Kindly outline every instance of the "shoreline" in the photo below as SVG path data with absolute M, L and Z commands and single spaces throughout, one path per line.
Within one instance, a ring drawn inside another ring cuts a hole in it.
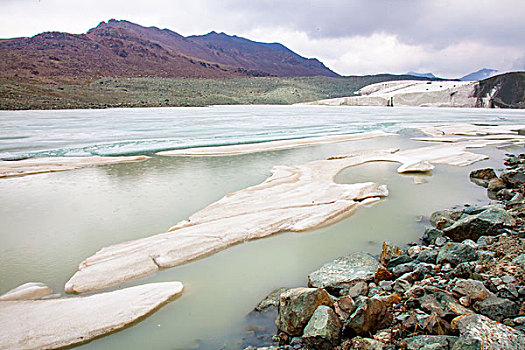
M 382 253 L 374 256 L 357 252 L 330 262 L 308 275 L 308 288 L 282 288 L 271 293 L 250 314 L 253 319 L 276 317 L 277 334 L 270 339 L 272 328 L 262 329 L 251 338 L 267 339 L 263 347 L 247 346 L 246 350 L 311 348 L 320 349 L 424 349 L 439 345 L 438 349 L 525 349 L 525 154 L 507 156 L 506 169 L 498 176 L 492 168 L 473 170 L 469 176 L 472 183 L 487 188 L 487 195 L 492 201 L 487 205 L 478 207 L 467 204 L 460 208 L 442 210 L 433 213 L 419 243 L 410 243 L 405 247 L 399 247 L 384 241 Z

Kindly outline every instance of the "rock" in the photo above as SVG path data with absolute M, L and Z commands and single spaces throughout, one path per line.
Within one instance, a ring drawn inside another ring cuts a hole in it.
M 469 216 L 459 220 L 449 227 L 445 228 L 443 231 L 445 235 L 451 238 L 455 241 L 462 241 L 466 239 L 476 240 L 483 235 L 497 235 L 497 230 L 506 226 L 510 227 L 515 225 L 515 220 L 508 212 L 500 208 L 492 207 L 478 214 Z
M 507 187 L 512 188 L 518 188 L 524 185 L 525 181 L 525 171 L 521 170 L 522 171 L 515 169 L 510 169 L 512 170 L 507 170 L 501 173 L 501 179 L 503 180 Z
M 349 288 L 346 292 L 350 297 L 355 298 L 362 295 L 366 296 L 368 292 L 369 288 L 367 283 L 363 281 L 357 281 L 354 285 Z
M 460 340 L 465 341 L 478 341 L 480 346 L 472 349 L 494 349 L 517 350 L 521 350 L 525 349 L 525 335 L 509 327 L 494 321 L 484 316 L 474 314 L 469 316 L 459 317 L 452 322 L 459 328 L 460 336 Z M 453 348 L 454 350 L 471 349 L 473 348 Z
M 465 263 L 461 263 L 455 267 L 453 271 L 449 274 L 450 277 L 454 277 L 466 279 L 470 279 L 475 270 L 476 266 L 476 262 L 463 262 Z M 478 258 L 479 256 L 479 250 L 478 252 Z
M 385 291 L 389 292 L 393 290 L 393 282 L 391 281 L 383 281 L 379 282 L 379 287 Z
M 339 258 L 330 263 L 326 264 L 318 270 L 312 273 L 308 277 L 308 285 L 311 287 L 324 288 L 334 295 L 344 295 L 353 286 L 359 282 L 372 280 L 379 266 L 378 261 L 369 254 L 361 252 L 356 252 L 344 257 Z
M 283 293 L 289 290 L 291 288 L 280 288 L 272 292 L 261 301 L 255 308 L 256 311 L 262 311 L 267 309 L 271 307 L 279 307 L 280 295 Z
M 382 247 L 382 251 L 379 258 L 379 262 L 383 265 L 386 266 L 390 260 L 399 256 L 404 253 L 403 252 L 399 247 L 388 242 L 383 242 Z
M 318 288 L 294 288 L 280 295 L 279 310 L 276 325 L 279 330 L 290 336 L 300 336 L 304 328 L 315 311 L 320 305 L 332 306 L 333 302 L 330 296 L 325 290 Z
M 392 279 L 393 275 L 392 273 L 387 270 L 384 266 L 380 265 L 379 266 L 375 273 L 374 277 L 374 281 L 376 284 L 382 281 L 384 281 Z
M 477 253 L 475 249 L 467 245 L 451 242 L 453 243 L 448 243 L 441 248 L 439 252 L 436 260 L 439 265 L 445 262 L 449 262 L 453 265 L 457 265 L 464 262 L 473 261 L 477 259 Z
M 408 256 L 409 255 L 402 253 L 404 254 L 399 255 L 399 256 L 392 259 L 388 262 L 387 267 L 389 269 L 401 264 L 403 264 L 411 262 L 413 259 Z
M 439 211 L 432 213 L 430 219 L 430 223 L 435 227 L 440 230 L 442 230 L 454 224 L 454 222 L 460 219 L 464 211 L 460 210 L 446 209 L 445 210 Z
M 378 297 L 373 297 L 371 298 L 366 298 L 358 307 L 345 324 L 345 327 L 352 329 L 356 334 L 361 335 L 370 333 L 374 333 L 378 330 L 388 327 L 391 324 L 393 317 L 392 313 L 388 309 L 388 305 L 386 301 Z
M 464 339 L 460 337 L 456 342 L 452 348 L 452 350 L 482 350 L 481 345 L 481 343 L 476 339 Z
M 416 246 L 412 246 L 407 249 L 407 253 L 411 259 L 416 259 L 416 258 L 423 249 L 424 248 L 418 245 L 414 245 Z
M 0 296 L 0 301 L 15 300 L 25 300 L 38 299 L 52 294 L 52 290 L 46 285 L 42 283 L 36 282 L 30 282 L 21 285 L 15 288 Z
M 327 306 L 322 305 L 317 308 L 304 329 L 304 332 L 302 337 L 305 343 L 311 347 L 321 350 L 329 350 L 339 343 L 342 325 L 339 319 L 332 309 Z
M 449 318 L 465 314 L 469 314 L 473 312 L 466 308 L 457 302 L 455 298 L 446 293 L 442 292 L 437 292 L 433 294 L 426 294 L 418 299 L 422 310 L 426 311 L 430 314 L 434 313 L 438 314 L 442 318 L 451 319 Z
M 512 259 L 512 262 L 517 265 L 519 265 L 524 268 L 525 268 L 525 254 L 521 254 Z
M 505 184 L 503 180 L 499 178 L 492 178 L 488 183 L 487 190 L 493 192 L 497 192 L 505 188 Z
M 475 249 L 476 249 L 480 246 L 477 243 L 470 239 L 467 239 L 461 242 L 461 243 L 469 246 Z
M 495 173 L 494 169 L 490 168 L 483 168 L 485 169 L 480 169 L 471 171 L 469 175 L 470 180 L 474 183 L 480 186 L 487 187 L 490 180 L 497 177 L 496 173 Z
M 448 242 L 448 241 L 447 237 L 441 236 L 443 237 L 440 237 L 436 238 L 435 245 L 439 247 L 441 247 Z
M 422 261 L 420 262 L 435 264 L 436 262 L 437 257 L 438 253 L 436 250 L 432 249 L 423 249 L 419 255 L 418 254 L 417 260 Z
M 393 288 L 396 293 L 400 295 L 402 295 L 412 287 L 412 285 L 408 280 L 399 278 L 395 281 L 394 282 Z
M 437 229 L 438 228 L 430 227 L 426 227 L 424 233 L 422 237 L 422 241 L 426 244 L 430 245 L 435 243 L 436 239 L 439 237 L 443 237 L 444 235 L 442 231 Z
M 415 263 L 411 261 L 411 262 L 400 264 L 396 266 L 392 269 L 392 273 L 395 278 L 397 278 L 405 273 L 413 271 L 415 269 L 416 265 Z
M 501 298 L 493 296 L 482 301 L 475 303 L 473 307 L 477 312 L 490 318 L 497 321 L 502 321 L 506 318 L 510 318 L 515 317 L 519 314 L 519 305 L 505 298 Z
M 503 201 L 508 201 L 512 199 L 514 197 L 515 193 L 513 190 L 509 189 L 502 189 L 496 193 L 496 198 Z
M 166 282 L 162 283 L 152 283 L 84 297 L 77 297 L 42 300 L 0 301 L 0 349 L 51 349 L 67 347 L 87 342 L 103 335 L 114 332 L 142 319 L 175 297 L 182 293 L 183 287 L 180 282 Z
M 420 335 L 409 338 L 403 340 L 402 345 L 408 350 L 419 350 L 426 349 L 424 350 L 437 349 L 442 349 L 447 350 L 452 349 L 455 343 L 459 338 L 455 336 L 435 335 Z M 427 347 L 435 344 L 439 344 L 439 347 L 431 348 L 433 347 Z
M 452 291 L 461 295 L 466 296 L 475 301 L 482 301 L 494 295 L 484 286 L 482 282 L 476 280 L 468 279 L 460 279 L 456 281 L 456 282 L 454 287 Z
M 385 349 L 385 344 L 379 341 L 370 338 L 354 337 L 351 341 L 350 348 L 348 349 L 361 350 L 381 350 Z
M 342 297 L 341 297 L 335 302 L 334 307 L 336 314 L 343 320 L 347 320 L 350 315 L 355 311 L 356 307 L 355 303 L 353 300 L 350 296 L 344 296 Z

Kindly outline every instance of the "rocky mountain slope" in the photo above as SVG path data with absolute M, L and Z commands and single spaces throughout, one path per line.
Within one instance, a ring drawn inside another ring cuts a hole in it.
M 151 27 L 147 28 L 130 22 L 112 20 L 100 24 L 86 33 L 79 35 L 55 32 L 46 32 L 30 38 L 0 40 L 0 78 L 27 78 L 42 81 L 80 82 L 91 81 L 104 77 L 173 77 L 196 78 L 224 78 L 254 76 L 338 76 L 316 59 L 305 59 L 280 44 L 267 44 L 254 42 L 243 38 L 213 33 L 205 35 L 186 38 L 170 30 Z
M 484 96 L 490 96 L 491 104 L 492 107 L 508 108 L 525 108 L 525 72 L 512 72 L 491 77 L 487 79 L 480 81 L 475 92 L 476 97 L 480 98 Z

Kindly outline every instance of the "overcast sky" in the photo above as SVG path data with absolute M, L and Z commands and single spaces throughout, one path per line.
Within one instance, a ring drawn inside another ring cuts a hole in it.
M 485 67 L 501 71 L 525 70 L 525 0 L 324 0 L 320 1 L 296 0 L 191 0 L 185 1 L 153 0 L 145 1 L 123 0 L 0 0 L 0 38 L 31 36 L 44 31 L 63 31 L 73 33 L 84 33 L 99 23 L 112 18 L 128 20 L 143 25 L 170 29 L 183 35 L 204 34 L 213 30 L 265 42 L 279 42 L 303 56 L 318 58 L 334 71 L 344 75 L 355 75 L 380 73 L 430 72 L 446 78 L 458 77 Z

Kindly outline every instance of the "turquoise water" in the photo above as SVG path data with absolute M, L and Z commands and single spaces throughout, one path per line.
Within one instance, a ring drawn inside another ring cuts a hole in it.
M 104 246 L 163 232 L 176 223 L 228 193 L 259 183 L 269 176 L 273 165 L 291 165 L 365 149 L 400 147 L 415 147 L 423 145 L 398 136 L 271 152 L 235 156 L 198 158 L 155 156 L 143 162 L 87 168 L 73 171 L 0 179 L 0 294 L 27 281 L 42 281 L 63 295 L 63 285 L 76 270 L 78 263 Z M 505 150 L 492 148 L 473 151 L 490 155 L 491 159 L 463 168 L 438 165 L 424 185 L 414 185 L 412 176 L 396 174 L 397 164 L 382 162 L 365 164 L 342 171 L 335 180 L 345 183 L 371 181 L 388 184 L 390 196 L 370 206 L 361 208 L 351 217 L 328 227 L 301 233 L 285 233 L 235 246 L 211 256 L 122 286 L 161 281 L 183 281 L 185 294 L 138 324 L 80 347 L 86 349 L 234 349 L 246 325 L 245 317 L 261 298 L 277 287 L 305 286 L 307 274 L 329 261 L 352 251 L 363 250 L 377 254 L 384 239 L 402 245 L 418 239 L 430 213 L 443 208 L 468 203 L 486 203 L 485 189 L 470 184 L 467 175 L 471 169 L 489 166 L 500 167 Z M 488 110 L 354 108 L 234 106 L 199 109 L 150 109 L 130 110 L 134 116 L 160 113 L 165 124 L 167 114 L 197 111 L 239 115 L 258 115 L 251 120 L 275 119 L 279 113 L 283 125 L 274 124 L 276 129 L 293 123 L 290 118 L 310 120 L 312 125 L 329 125 L 338 113 L 341 130 L 362 130 L 367 125 L 372 129 L 379 124 L 376 113 L 393 122 L 383 122 L 381 128 L 392 131 L 411 125 L 417 115 L 429 122 L 455 118 L 472 119 L 478 122 L 523 122 L 524 112 Z M 2 124 L 14 117 L 28 119 L 56 111 L 0 113 Z M 125 134 L 120 128 L 132 128 L 130 120 L 124 124 L 125 110 L 85 111 L 101 117 L 117 112 L 122 124 L 115 132 Z M 43 144 L 28 145 L 25 151 L 45 146 L 46 135 L 61 126 L 42 123 L 40 134 L 36 134 Z M 10 157 L 21 155 L 17 140 L 3 137 L 2 148 L 12 141 Z M 203 123 L 195 123 L 204 135 L 214 129 Z M 232 122 L 231 137 L 236 140 L 243 137 Z M 305 132 L 288 130 L 296 136 L 312 136 Z M 84 137 L 89 142 L 88 134 L 98 134 L 87 127 Z M 70 116 L 84 111 L 59 111 Z M 36 128 L 37 122 L 24 121 Z M 162 134 L 167 130 L 151 130 Z M 98 143 L 96 138 L 90 141 L 93 145 Z M 269 133 L 268 137 L 283 137 Z M 220 137 L 229 137 L 225 131 Z
M 298 106 L 213 106 L 202 108 L 149 108 L 89 110 L 17 111 L 0 111 L 0 159 L 18 159 L 27 157 L 147 154 L 162 150 L 204 146 L 212 146 L 352 133 L 374 130 L 394 131 L 411 126 L 432 123 L 480 122 L 485 123 L 524 123 L 524 111 L 483 109 L 358 107 Z

